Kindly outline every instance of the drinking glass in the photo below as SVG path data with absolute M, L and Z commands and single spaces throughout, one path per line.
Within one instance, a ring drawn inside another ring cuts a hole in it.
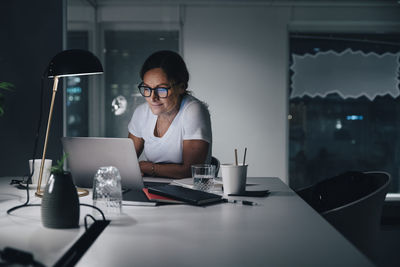
M 93 205 L 101 209 L 107 218 L 112 218 L 121 214 L 122 208 L 122 198 L 121 177 L 119 172 L 117 168 L 112 166 L 105 167 L 100 167 L 97 171 L 94 177 L 93 188 Z M 95 210 L 94 214 L 98 217 L 100 215 L 98 211 Z
M 214 165 L 206 164 L 200 164 L 196 165 L 192 165 L 193 189 L 200 190 L 210 192 L 212 189 L 214 185 L 215 171 L 215 167 Z

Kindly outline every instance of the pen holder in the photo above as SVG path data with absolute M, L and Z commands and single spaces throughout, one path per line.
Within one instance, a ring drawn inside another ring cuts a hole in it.
M 225 195 L 234 194 L 241 194 L 245 192 L 246 188 L 247 173 L 247 169 L 248 165 L 240 165 L 226 164 L 222 164 L 221 167 L 222 172 L 223 190 Z

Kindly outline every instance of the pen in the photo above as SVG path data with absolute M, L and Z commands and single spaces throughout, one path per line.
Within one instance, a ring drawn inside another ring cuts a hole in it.
M 242 201 L 241 201 L 243 205 L 248 205 L 253 206 L 258 204 L 255 202 L 244 200 Z
M 255 202 L 254 202 L 246 200 L 238 200 L 224 199 L 226 203 L 227 202 L 230 203 L 239 204 L 252 206 L 259 205 Z

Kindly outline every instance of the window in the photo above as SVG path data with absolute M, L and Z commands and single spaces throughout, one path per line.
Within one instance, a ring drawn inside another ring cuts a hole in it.
M 289 109 L 289 179 L 291 187 L 298 188 L 309 185 L 319 180 L 350 170 L 366 171 L 371 170 L 381 170 L 390 173 L 393 179 L 390 192 L 400 192 L 399 182 L 400 162 L 400 89 L 399 85 L 400 61 L 400 34 L 316 34 L 290 34 L 290 70 Z
M 104 69 L 104 74 L 87 77 L 83 76 L 69 78 L 66 83 L 65 134 L 71 136 L 127 137 L 128 133 L 127 126 L 136 107 L 146 101 L 138 92 L 137 86 L 141 81 L 139 75 L 140 68 L 146 58 L 152 53 L 158 50 L 171 50 L 179 52 L 180 34 L 181 27 L 179 6 L 157 6 L 150 8 L 133 4 L 123 5 L 113 3 L 109 5 L 97 4 L 93 2 L 78 2 L 72 1 L 68 3 L 67 48 L 87 49 L 99 57 Z
M 104 73 L 105 77 L 105 122 L 106 128 L 105 135 L 108 137 L 127 137 L 128 133 L 127 126 L 130 120 L 134 110 L 138 105 L 146 101 L 139 92 L 137 87 L 141 82 L 139 75 L 140 69 L 146 58 L 152 53 L 159 50 L 170 50 L 179 51 L 179 35 L 178 31 L 128 31 L 106 30 L 104 35 L 105 37 L 104 61 L 106 72 Z
M 66 82 L 66 118 L 65 116 L 66 124 L 66 136 L 88 136 L 88 93 L 89 81 L 87 76 L 77 76 L 75 77 L 67 77 Z M 69 49 L 88 49 L 88 31 L 69 31 L 67 37 L 67 45 Z

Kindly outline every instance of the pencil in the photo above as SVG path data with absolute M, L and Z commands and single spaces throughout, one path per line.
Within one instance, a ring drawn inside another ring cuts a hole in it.
M 245 164 L 246 156 L 247 148 L 246 146 L 244 153 L 243 162 L 243 167 Z
M 238 165 L 237 150 L 237 149 L 235 149 L 235 165 Z

